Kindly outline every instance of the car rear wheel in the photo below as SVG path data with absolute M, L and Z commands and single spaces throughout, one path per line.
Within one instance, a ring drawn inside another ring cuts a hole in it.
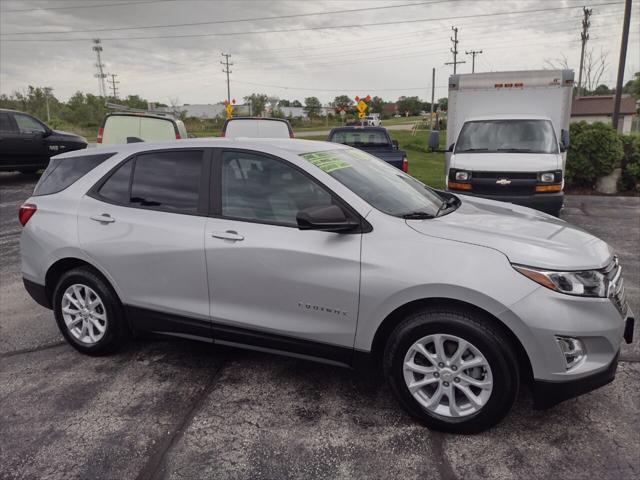
M 81 267 L 69 271 L 61 276 L 54 292 L 54 313 L 59 328 L 62 334 L 69 343 L 80 352 L 91 355 L 103 355 L 111 352 L 118 348 L 125 338 L 126 328 L 121 304 L 112 289 L 93 269 L 86 267 Z
M 385 375 L 396 397 L 407 412 L 430 428 L 451 433 L 476 433 L 494 426 L 506 415 L 515 401 L 519 384 L 519 370 L 516 358 L 507 338 L 497 329 L 469 312 L 439 308 L 417 311 L 407 317 L 393 332 L 384 352 L 384 363 Z

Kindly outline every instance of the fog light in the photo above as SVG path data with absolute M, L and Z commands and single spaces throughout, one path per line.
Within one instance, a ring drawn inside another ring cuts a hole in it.
M 556 340 L 561 351 L 565 359 L 566 365 L 566 369 L 568 370 L 578 365 L 584 360 L 585 356 L 584 348 L 582 342 L 578 339 L 571 337 L 566 337 L 556 336 Z
M 470 176 L 469 172 L 463 171 L 459 171 L 455 173 L 455 179 L 459 181 L 465 181 L 469 180 Z

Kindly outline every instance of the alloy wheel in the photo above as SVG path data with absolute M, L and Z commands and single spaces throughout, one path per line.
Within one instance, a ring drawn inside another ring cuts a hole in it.
M 62 297 L 61 305 L 62 315 L 66 326 L 70 334 L 79 341 L 85 344 L 91 345 L 96 343 L 102 339 L 107 329 L 107 314 L 103 301 L 95 291 L 86 285 L 80 284 L 73 284 L 66 289 Z

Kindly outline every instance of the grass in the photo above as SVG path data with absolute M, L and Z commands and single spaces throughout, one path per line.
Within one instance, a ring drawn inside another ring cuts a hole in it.
M 412 136 L 410 131 L 389 131 L 392 138 L 398 140 L 400 149 L 406 151 L 409 162 L 409 174 L 426 184 L 435 188 L 444 188 L 444 182 L 445 178 L 444 167 L 445 160 L 444 153 L 437 152 L 435 153 L 428 151 L 428 131 L 418 131 L 416 135 Z M 306 136 L 303 134 L 295 136 L 298 138 L 325 141 L 327 136 Z M 442 131 L 440 137 L 440 148 L 444 150 L 444 145 L 446 141 L 446 132 Z

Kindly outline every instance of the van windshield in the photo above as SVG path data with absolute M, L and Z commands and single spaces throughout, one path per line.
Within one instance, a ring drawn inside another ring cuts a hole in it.
M 443 199 L 433 190 L 407 174 L 383 161 L 365 152 L 349 148 L 300 154 L 300 156 L 325 172 L 337 180 L 376 209 L 394 216 L 410 218 L 416 218 L 423 214 L 427 218 L 437 215 L 443 204 Z
M 546 120 L 483 120 L 466 122 L 461 131 L 455 147 L 455 153 L 490 153 L 503 152 L 553 154 L 558 153 L 558 146 L 554 130 L 550 121 Z

